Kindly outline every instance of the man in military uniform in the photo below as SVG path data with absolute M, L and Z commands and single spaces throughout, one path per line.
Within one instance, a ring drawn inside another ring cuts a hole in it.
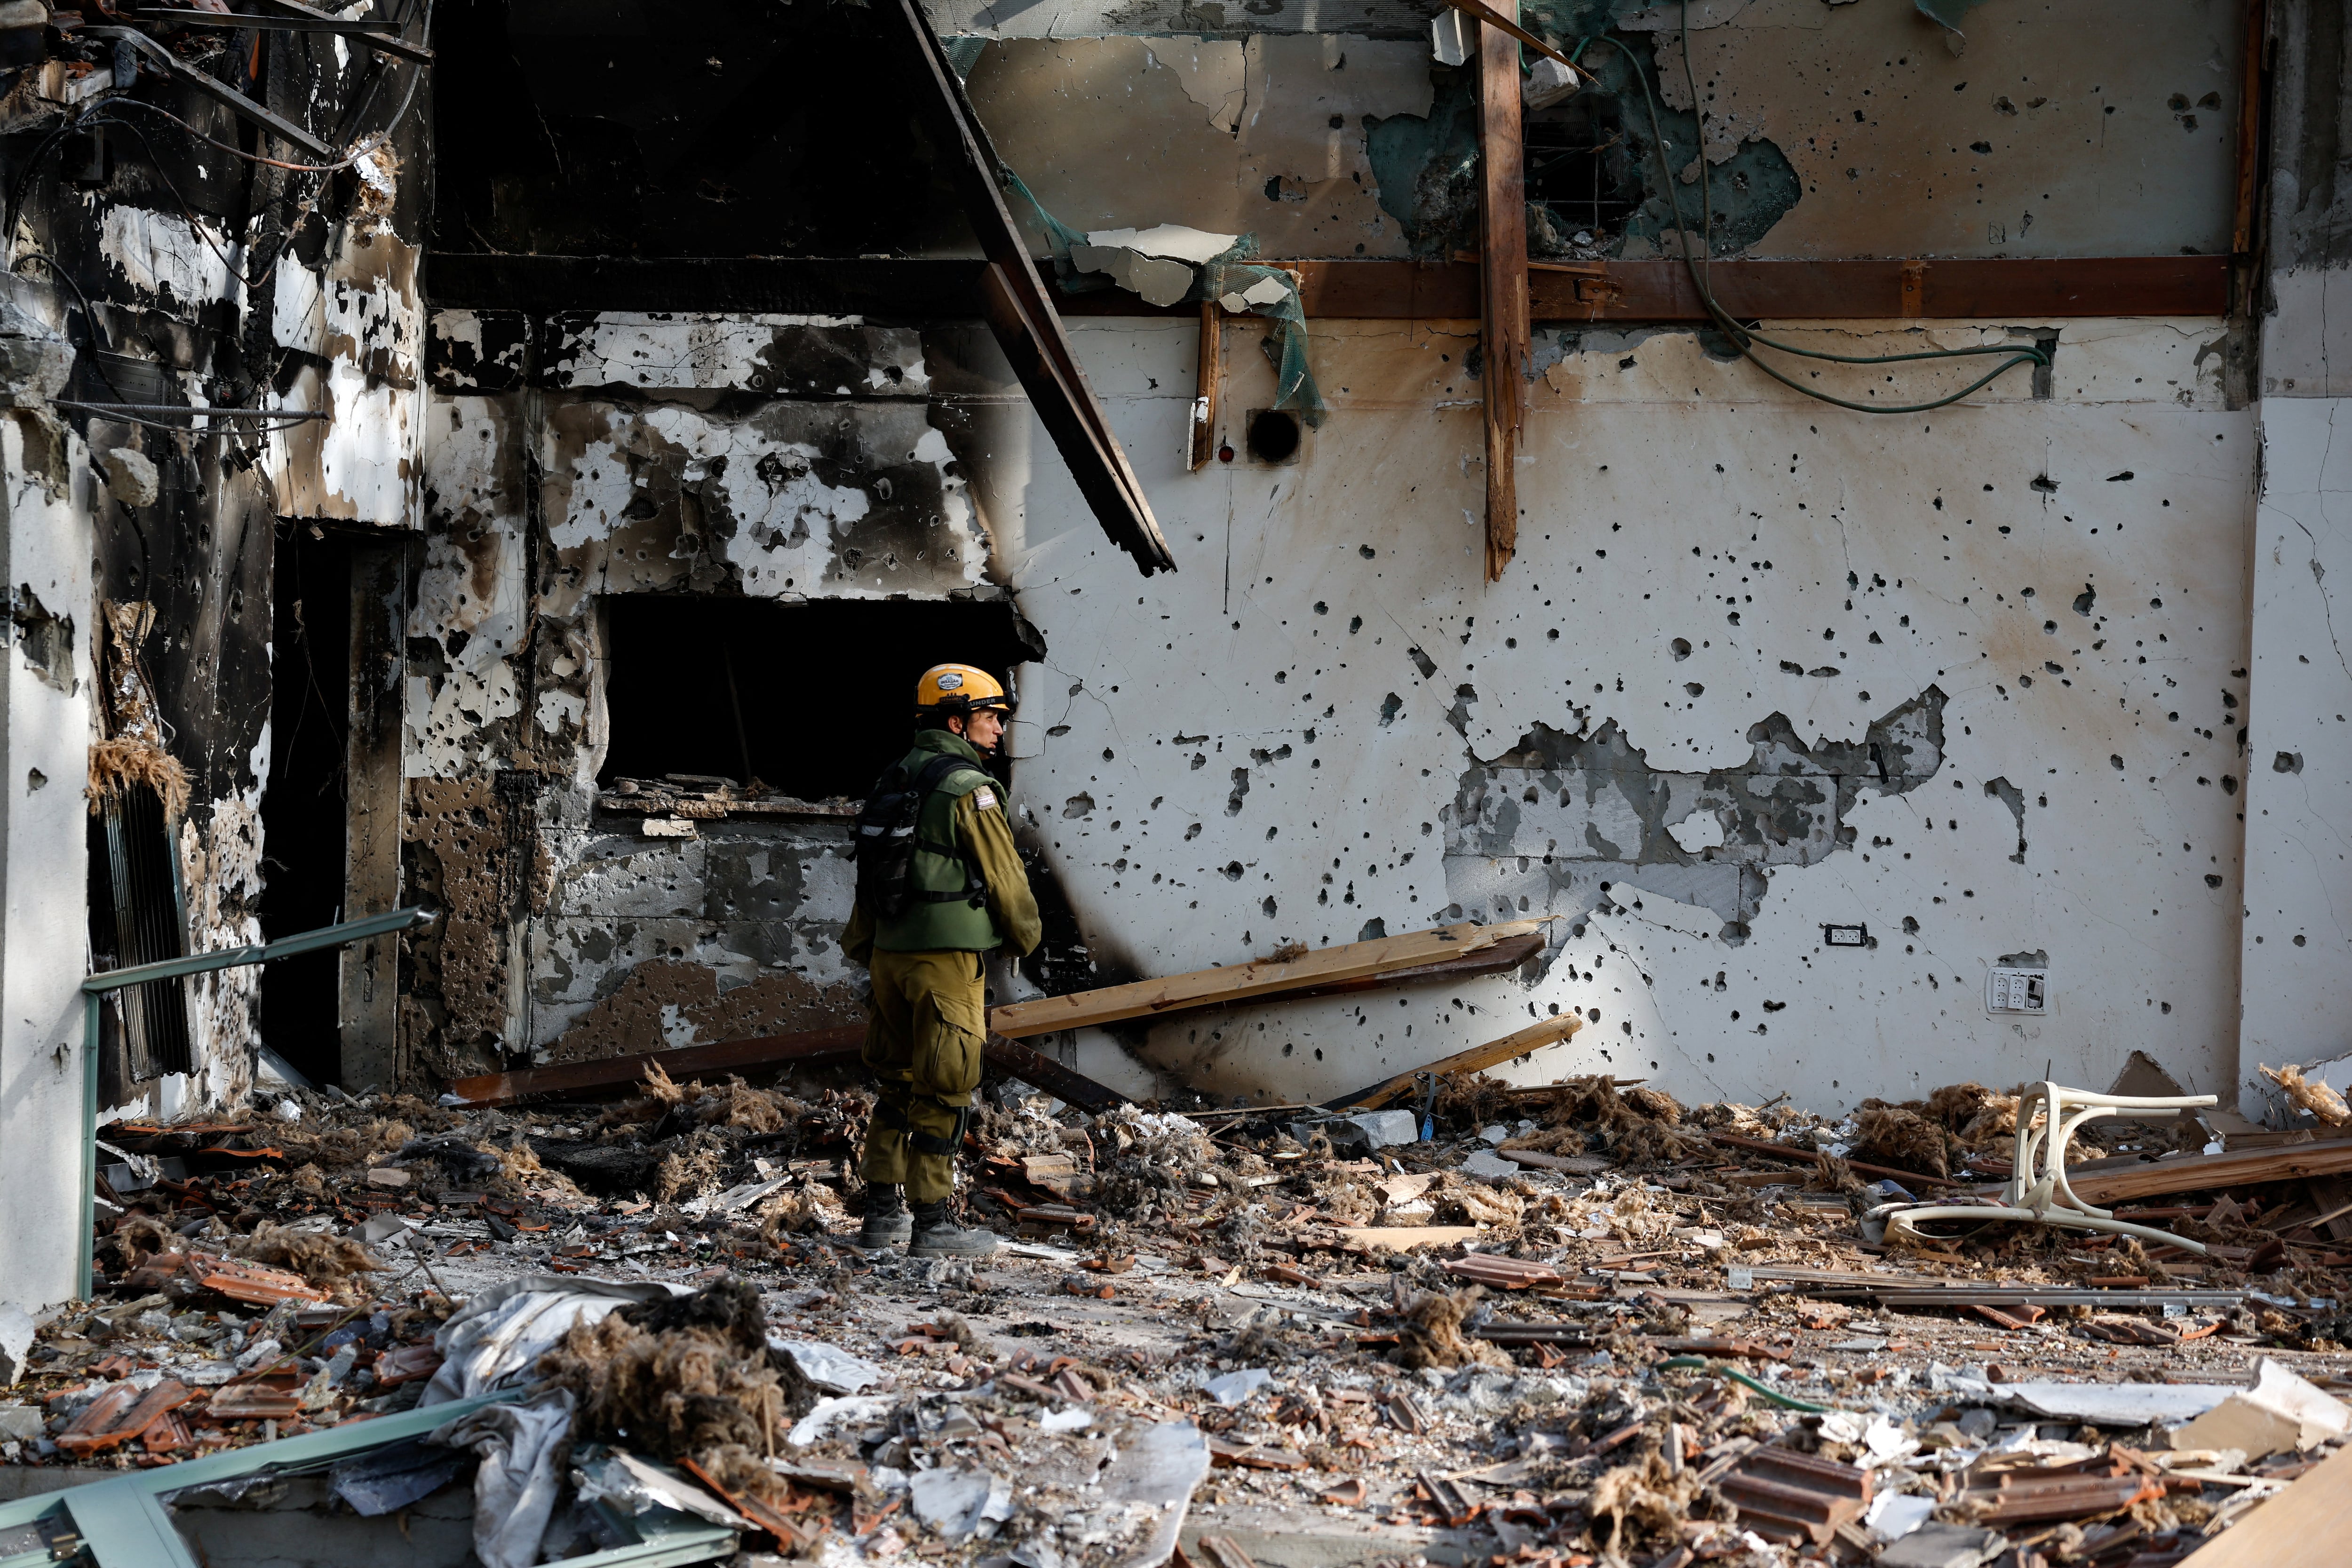
M 919 805 L 904 912 L 886 916 L 858 901 L 842 938 L 846 957 L 869 968 L 872 983 L 871 1016 L 862 1056 L 880 1085 L 861 1166 L 868 1194 L 858 1245 L 873 1249 L 905 1245 L 915 1257 L 982 1257 L 994 1250 L 998 1239 L 988 1231 L 958 1227 L 949 1215 L 955 1157 L 981 1077 L 985 1033 L 984 956 L 1009 944 L 1019 956 L 1034 951 L 1042 937 L 1038 910 L 1015 849 L 1002 790 L 984 770 L 983 756 L 995 749 L 1013 704 L 996 679 L 974 667 L 948 663 L 925 671 L 918 684 L 915 744 L 896 773 L 911 781 L 944 753 L 970 764 L 944 772 Z

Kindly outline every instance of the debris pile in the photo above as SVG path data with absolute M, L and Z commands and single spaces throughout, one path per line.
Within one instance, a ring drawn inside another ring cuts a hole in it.
M 369 1432 L 403 1433 L 397 1458 L 364 1449 L 368 1497 L 465 1495 L 480 1561 L 560 1561 L 627 1527 L 648 1540 L 876 1563 L 901 1554 L 1039 1568 L 1145 1568 L 1172 1557 L 1228 1568 L 1302 1533 L 1334 1563 L 1986 1563 L 2161 1568 L 2248 1519 L 2347 1442 L 2352 1207 L 2334 1191 L 2332 1128 L 2281 1134 L 2227 1118 L 2092 1121 L 2067 1166 L 2079 1194 L 2206 1249 L 2006 1220 L 1939 1224 L 1911 1242 L 1884 1222 L 1890 1204 L 1990 1202 L 2011 1173 L 2020 1096 L 1969 1083 L 1830 1120 L 1783 1104 L 1684 1106 L 1651 1086 L 1601 1076 L 1527 1089 L 1463 1073 L 1433 1078 L 1404 1110 L 1215 1106 L 1081 1110 L 1013 1079 L 992 1082 L 965 1143 L 965 1209 L 1008 1242 L 978 1264 L 857 1251 L 855 1148 L 868 1097 L 835 1084 L 676 1081 L 657 1070 L 619 1100 L 482 1110 L 298 1093 L 243 1123 L 106 1128 L 101 1295 L 37 1326 L 0 1414 L 7 1462 L 105 1477 Z

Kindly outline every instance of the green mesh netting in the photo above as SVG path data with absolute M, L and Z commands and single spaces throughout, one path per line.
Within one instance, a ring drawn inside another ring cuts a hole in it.
M 1271 280 L 1282 287 L 1281 297 L 1267 302 L 1249 301 L 1247 310 L 1277 322 L 1277 328 L 1262 345 L 1276 374 L 1276 408 L 1296 412 L 1310 426 L 1320 427 L 1328 412 L 1310 368 L 1304 311 L 1295 279 L 1284 269 L 1245 263 L 1213 261 L 1204 267 L 1196 297 L 1222 300 L 1241 296 L 1261 282 Z

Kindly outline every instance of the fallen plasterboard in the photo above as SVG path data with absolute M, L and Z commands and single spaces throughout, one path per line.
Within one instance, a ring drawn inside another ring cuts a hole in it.
M 1358 1226 L 1339 1227 L 1339 1234 L 1356 1245 L 1402 1252 L 1427 1245 L 1450 1246 L 1475 1239 L 1482 1234 L 1478 1226 Z
M 1178 225 L 1161 225 L 1148 230 L 1122 228 L 1089 232 L 1084 243 L 1071 246 L 1071 265 L 1081 271 L 1103 273 L 1153 305 L 1172 305 L 1183 300 L 1192 288 L 1198 266 L 1230 248 L 1239 237 L 1207 233 Z
M 2046 1381 L 1976 1384 L 1970 1380 L 1953 1379 L 1956 1389 L 1965 1381 L 1987 1394 L 2047 1417 L 2114 1426 L 2141 1426 L 2155 1422 L 2179 1423 L 2190 1422 L 2243 1390 L 2225 1384 L 2095 1384 Z
M 2178 1428 L 2170 1435 L 2176 1449 L 2235 1448 L 2254 1459 L 2281 1451 L 2307 1448 L 2322 1441 L 2343 1436 L 2352 1426 L 2352 1409 L 2267 1357 L 2260 1364 L 2256 1384 L 2252 1389 L 2236 1391 L 2211 1409 Z
M 1158 1519 L 1134 1547 L 1115 1560 L 1110 1568 L 1156 1568 L 1172 1556 L 1193 1492 L 1210 1468 L 1212 1456 L 1202 1433 L 1191 1422 L 1166 1422 L 1148 1426 L 1121 1447 L 1118 1457 L 1104 1473 L 1098 1484 L 1102 1495 L 1112 1504 L 1157 1510 Z

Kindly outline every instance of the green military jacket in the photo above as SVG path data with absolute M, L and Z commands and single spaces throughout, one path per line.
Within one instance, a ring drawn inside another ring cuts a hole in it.
M 972 766 L 950 771 L 924 804 L 919 821 L 910 877 L 917 889 L 951 893 L 967 886 L 965 860 L 925 847 L 934 845 L 962 850 L 986 886 L 979 902 L 916 900 L 898 917 L 879 921 L 860 901 L 842 936 L 844 952 L 854 962 L 867 963 L 875 948 L 891 952 L 991 951 L 1005 945 L 1023 956 L 1035 949 L 1043 934 L 1036 906 L 1013 843 L 1002 790 L 983 770 L 982 755 L 967 740 L 943 729 L 920 731 L 902 767 L 911 775 L 941 752 L 965 758 Z

